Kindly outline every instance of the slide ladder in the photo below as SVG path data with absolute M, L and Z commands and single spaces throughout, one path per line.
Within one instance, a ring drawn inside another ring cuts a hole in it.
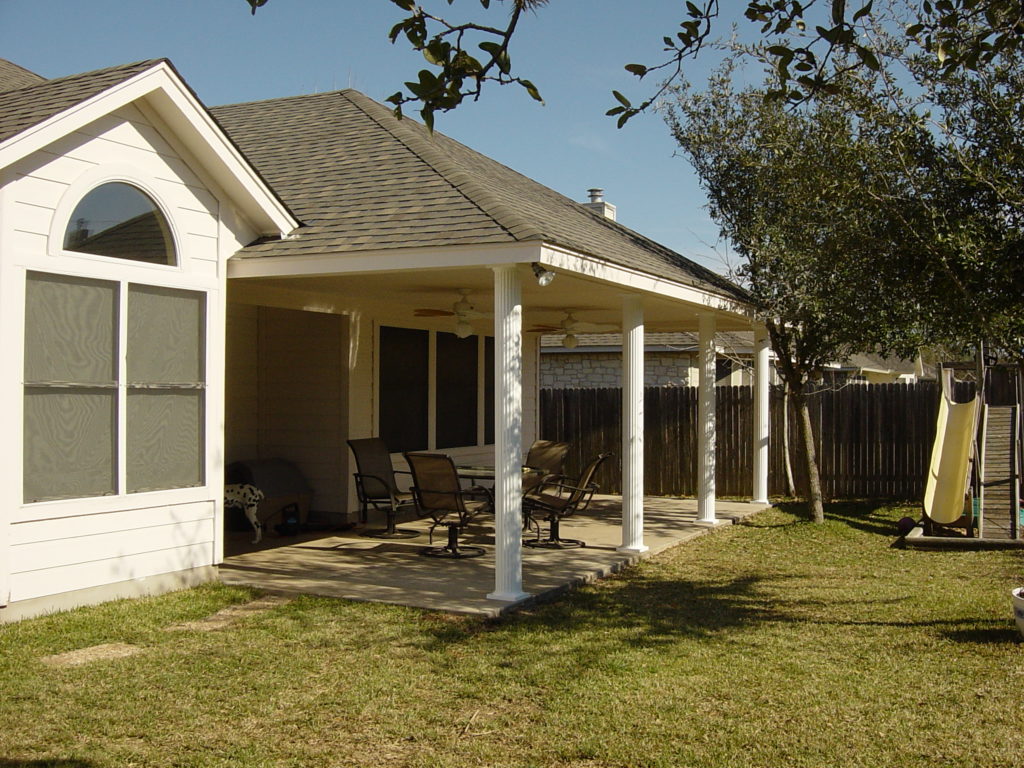
M 1019 407 L 1015 405 L 1002 406 L 989 406 L 985 408 L 980 462 L 978 467 L 980 476 L 981 514 L 979 536 L 988 539 L 1017 539 L 1021 537 L 1019 516 L 1020 504 L 1020 440 Z

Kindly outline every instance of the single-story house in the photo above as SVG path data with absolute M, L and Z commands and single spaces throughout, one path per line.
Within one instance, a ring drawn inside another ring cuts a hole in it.
M 617 333 L 588 333 L 551 333 L 541 337 L 540 377 L 541 387 L 555 389 L 578 388 L 616 388 L 621 386 L 622 369 L 621 360 L 622 336 Z M 697 386 L 700 378 L 700 347 L 698 334 L 685 332 L 645 334 L 645 386 Z M 822 379 L 830 385 L 861 384 L 911 383 L 935 379 L 935 367 L 923 362 L 921 356 L 911 360 L 871 353 L 855 353 L 844 361 L 831 363 L 822 368 Z M 754 382 L 754 332 L 725 332 L 716 335 L 717 355 L 715 377 L 717 386 L 752 386 Z M 771 353 L 770 384 L 781 384 Z M 573 318 L 582 329 L 589 327 L 585 320 Z
M 540 377 L 541 387 L 557 389 L 585 387 L 621 387 L 622 369 L 622 336 L 617 333 L 580 333 L 575 334 L 550 334 L 541 336 Z M 697 386 L 700 379 L 700 346 L 698 334 L 686 332 L 645 333 L 645 386 Z M 716 335 L 716 351 L 715 380 L 717 386 L 750 386 L 753 381 L 753 333 L 725 332 Z M 773 364 L 771 383 L 778 384 Z
M 767 344 L 751 317 L 744 292 L 714 273 L 460 144 L 350 90 L 207 109 L 167 60 L 152 60 L 50 80 L 0 60 L 0 347 L 9 364 L 0 377 L 6 436 L 0 442 L 9 478 L 0 495 L 0 621 L 90 602 L 175 588 L 215 578 L 224 552 L 223 470 L 231 461 L 278 457 L 294 463 L 312 485 L 314 509 L 343 520 L 356 510 L 347 439 L 381 435 L 393 451 L 435 449 L 475 463 L 494 462 L 496 480 L 494 601 L 522 599 L 520 466 L 523 448 L 537 436 L 539 335 L 528 329 L 559 322 L 569 308 L 624 329 L 624 439 L 615 449 L 624 471 L 622 550 L 643 552 L 643 332 L 698 331 L 703 370 L 714 371 L 716 333 L 755 329 L 758 370 L 757 456 L 762 457 L 751 481 L 755 501 L 767 499 Z M 701 388 L 700 520 L 714 523 L 714 387 Z

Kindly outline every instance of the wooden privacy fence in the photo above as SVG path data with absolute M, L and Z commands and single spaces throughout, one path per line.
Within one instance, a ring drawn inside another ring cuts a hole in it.
M 921 499 L 936 426 L 939 390 L 934 381 L 911 384 L 848 385 L 838 389 L 822 389 L 808 396 L 824 493 L 830 498 L 866 498 Z M 697 471 L 697 387 L 649 387 L 645 389 L 645 492 L 654 495 L 695 495 Z M 621 389 L 545 389 L 541 391 L 540 435 L 546 439 L 567 441 L 571 446 L 567 467 L 571 474 L 601 450 L 621 455 Z M 717 387 L 716 493 L 721 496 L 751 496 L 753 465 L 753 404 L 751 387 Z M 783 429 L 785 409 L 781 387 L 773 387 L 770 394 L 769 494 L 785 495 L 787 491 Z M 804 488 L 805 476 L 794 410 L 788 409 L 789 443 L 792 469 L 797 488 Z M 621 461 L 606 462 L 598 479 L 604 492 L 621 493 Z

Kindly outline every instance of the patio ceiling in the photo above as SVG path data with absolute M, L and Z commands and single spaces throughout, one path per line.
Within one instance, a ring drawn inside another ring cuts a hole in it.
M 423 269 L 367 273 L 284 277 L 236 278 L 230 281 L 233 299 L 244 302 L 273 291 L 304 294 L 310 310 L 345 312 L 355 309 L 373 313 L 377 311 L 394 316 L 398 306 L 407 314 L 410 325 L 440 330 L 451 330 L 454 320 L 450 317 L 422 317 L 415 314 L 417 308 L 448 310 L 459 298 L 459 289 L 467 289 L 475 311 L 488 314 L 493 311 L 493 271 L 484 266 Z M 621 326 L 623 295 L 628 292 L 627 287 L 562 271 L 547 287 L 539 287 L 527 265 L 522 265 L 523 327 L 526 332 L 538 325 L 558 326 L 567 311 L 572 311 L 578 321 Z M 645 331 L 651 332 L 698 331 L 699 315 L 711 311 L 707 307 L 645 292 L 643 296 Z M 719 331 L 738 331 L 751 329 L 750 319 L 738 313 L 713 311 Z M 486 333 L 491 327 L 490 318 L 482 317 L 470 321 L 475 331 Z

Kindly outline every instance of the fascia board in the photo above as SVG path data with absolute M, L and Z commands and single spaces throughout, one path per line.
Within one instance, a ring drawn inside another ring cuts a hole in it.
M 0 144 L 0 168 L 6 167 L 127 104 L 145 99 L 196 157 L 213 175 L 235 204 L 257 229 L 266 234 L 285 234 L 299 225 L 297 221 L 230 141 L 205 109 L 165 62 L 160 63 L 46 120 L 36 124 Z
M 477 245 L 430 249 L 421 248 L 381 250 L 296 256 L 244 257 L 236 256 L 228 260 L 228 278 L 325 276 L 347 274 L 469 267 L 487 267 L 493 265 L 513 263 L 529 263 L 540 260 L 541 243 L 517 243 L 506 245 Z
M 661 297 L 670 298 L 703 308 L 707 311 L 739 315 L 753 323 L 753 308 L 749 305 L 704 289 L 651 275 L 640 271 L 546 244 L 539 261 L 545 266 L 574 273 L 641 293 L 655 294 Z

